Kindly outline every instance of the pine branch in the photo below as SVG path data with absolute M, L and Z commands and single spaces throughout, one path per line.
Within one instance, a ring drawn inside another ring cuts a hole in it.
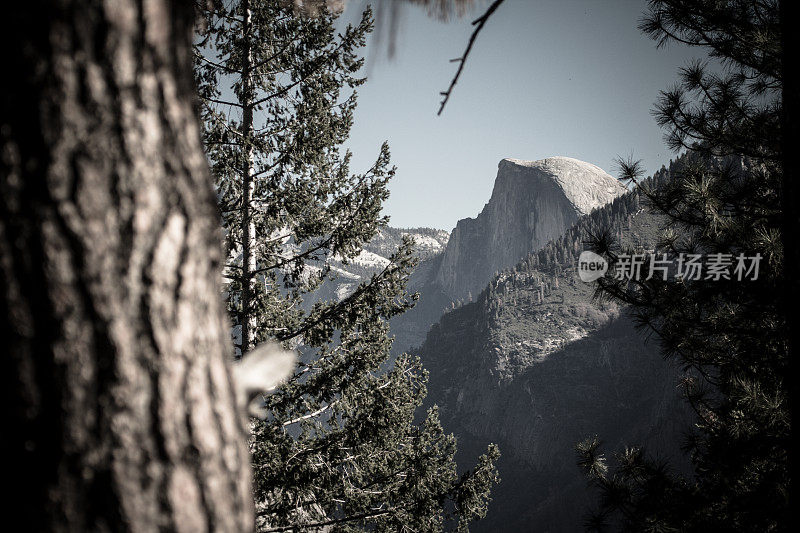
M 306 529 L 315 530 L 322 527 L 346 523 L 364 519 L 388 515 L 395 513 L 398 509 L 391 509 L 389 510 L 377 510 L 358 514 L 343 518 L 316 522 L 307 524 L 297 525 L 282 526 L 274 528 L 264 529 L 259 530 L 259 533 L 273 533 L 289 531 L 294 531 Z
M 239 108 L 245 107 L 241 104 L 234 102 L 221 100 L 213 98 L 207 97 L 204 98 L 204 100 L 208 102 L 215 103 L 220 105 L 224 105 L 233 106 Z

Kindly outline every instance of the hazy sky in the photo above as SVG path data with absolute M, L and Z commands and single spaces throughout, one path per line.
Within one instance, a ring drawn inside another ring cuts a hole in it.
M 505 0 L 481 32 L 443 115 L 436 117 L 441 91 L 446 89 L 458 65 L 449 61 L 462 53 L 472 29 L 469 22 L 482 13 L 489 2 L 478 2 L 477 8 L 466 18 L 444 23 L 429 19 L 423 10 L 413 7 L 404 8 L 394 58 L 388 60 L 385 47 L 377 46 L 374 33 L 366 52 L 368 81 L 359 90 L 359 104 L 349 146 L 353 151 L 354 171 L 365 169 L 372 163 L 382 140 L 388 140 L 397 172 L 385 210 L 395 227 L 427 226 L 450 230 L 460 218 L 476 216 L 490 197 L 499 161 L 506 157 L 534 160 L 556 155 L 569 156 L 592 163 L 615 175 L 613 160 L 619 155 L 642 159 L 649 175 L 675 156 L 663 144 L 662 133 L 650 114 L 659 92 L 675 82 L 678 69 L 702 54 L 702 50 L 673 45 L 661 50 L 635 27 L 645 7 L 645 0 Z M 363 4 L 352 0 L 343 19 L 354 20 Z

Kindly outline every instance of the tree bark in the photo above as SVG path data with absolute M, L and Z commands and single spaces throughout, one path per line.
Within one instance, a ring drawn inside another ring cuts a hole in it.
M 191 65 L 192 3 L 163 0 L 32 0 L 7 9 L 3 38 L 7 77 L 2 98 L 0 122 L 0 335 L 4 352 L 1 375 L 3 394 L 2 454 L 7 490 L 5 524 L 19 520 L 31 531 L 250 531 L 254 523 L 245 425 L 236 405 L 227 360 L 231 358 L 229 330 L 219 291 L 221 256 L 219 223 L 211 180 L 200 142 Z

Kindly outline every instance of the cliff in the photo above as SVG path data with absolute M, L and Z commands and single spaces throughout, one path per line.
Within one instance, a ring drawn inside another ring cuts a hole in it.
M 479 293 L 495 273 L 513 265 L 522 257 L 560 235 L 580 217 L 607 203 L 626 191 L 620 183 L 597 166 L 568 157 L 552 157 L 537 161 L 504 159 L 500 162 L 491 198 L 477 217 L 460 220 L 452 232 L 435 277 L 437 286 L 453 300 Z

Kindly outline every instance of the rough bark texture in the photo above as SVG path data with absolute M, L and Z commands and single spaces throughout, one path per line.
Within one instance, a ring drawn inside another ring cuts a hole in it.
M 21 519 L 27 530 L 78 531 L 246 531 L 252 528 L 252 502 L 245 428 L 237 410 L 226 359 L 230 356 L 227 323 L 219 294 L 220 236 L 214 197 L 196 123 L 190 55 L 192 4 L 155 0 L 19 2 L 11 10 L 2 39 L 7 56 L 0 129 L 0 329 L 4 353 L 2 373 L 3 402 L 2 451 L 10 511 L 4 521 Z

